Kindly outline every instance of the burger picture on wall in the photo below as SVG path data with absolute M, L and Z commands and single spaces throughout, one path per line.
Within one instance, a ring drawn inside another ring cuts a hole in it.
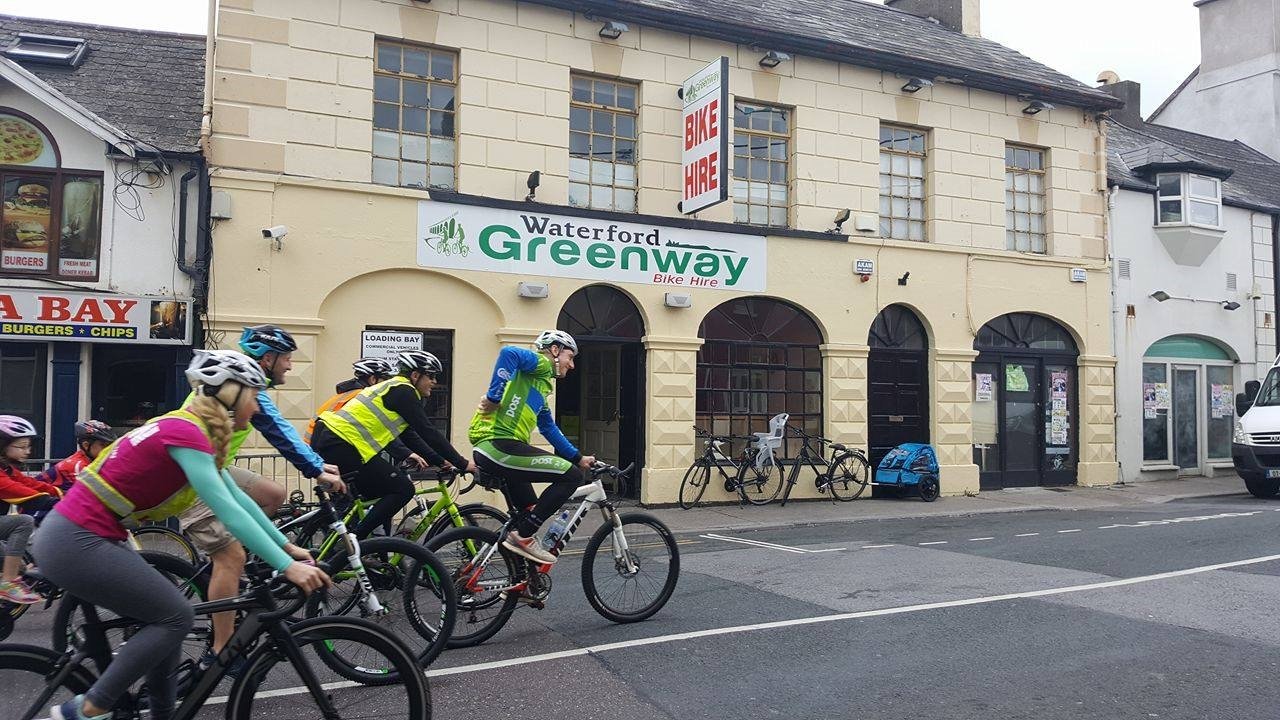
M 4 247 L 11 249 L 41 252 L 48 250 L 48 236 L 50 223 L 49 188 L 45 182 L 28 179 L 16 179 L 5 183 L 3 214 L 3 231 Z

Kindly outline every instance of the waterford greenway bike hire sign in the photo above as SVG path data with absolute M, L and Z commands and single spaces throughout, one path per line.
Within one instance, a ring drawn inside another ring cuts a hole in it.
M 419 201 L 417 259 L 420 267 L 497 272 L 662 285 L 758 292 L 766 290 L 766 239 L 760 236 L 682 229 L 635 222 L 602 220 L 529 212 Z

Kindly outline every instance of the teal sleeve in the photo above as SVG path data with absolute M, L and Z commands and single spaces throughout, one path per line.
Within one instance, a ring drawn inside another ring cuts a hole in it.
M 210 454 L 190 448 L 169 447 L 168 452 L 183 471 L 187 479 L 202 501 L 206 503 L 231 534 L 241 541 L 244 546 L 280 572 L 294 562 L 272 536 L 265 532 L 247 511 L 237 502 L 231 491 L 236 486 L 220 474 Z M 255 507 L 257 514 L 262 513 Z
M 262 510 L 260 506 L 249 497 L 234 481 L 225 469 L 221 473 L 225 484 L 232 496 L 245 512 L 253 518 L 264 532 L 282 547 L 289 541 L 270 520 Z

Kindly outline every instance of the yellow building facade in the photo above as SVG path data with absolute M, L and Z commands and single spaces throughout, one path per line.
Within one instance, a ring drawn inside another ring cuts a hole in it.
M 1115 482 L 1114 383 L 1105 218 L 1105 137 L 1088 94 L 1029 115 L 1030 98 L 941 78 L 909 92 L 909 74 L 795 53 L 766 68 L 758 41 L 725 42 L 623 18 L 605 19 L 547 5 L 497 0 L 222 0 L 218 8 L 208 144 L 215 203 L 209 326 L 230 346 L 243 324 L 278 323 L 300 340 L 293 375 L 277 395 L 282 412 L 302 426 L 358 357 L 383 339 L 361 333 L 415 333 L 450 364 L 447 389 L 432 410 L 465 453 L 467 424 L 502 344 L 528 344 L 539 330 L 560 326 L 585 338 L 578 369 L 553 397 L 562 427 L 588 452 L 642 466 L 639 498 L 648 503 L 672 503 L 688 463 L 701 451 L 693 425 L 736 434 L 761 430 L 776 411 L 790 412 L 795 425 L 877 454 L 901 440 L 931 442 L 938 451 L 944 495 L 1012 485 Z M 690 217 L 681 214 L 681 83 L 721 56 L 729 58 L 735 171 L 730 199 Z M 807 469 L 792 497 L 817 496 Z M 925 22 L 878 6 L 890 22 Z M 609 19 L 626 23 L 616 40 L 604 37 Z M 263 238 L 272 226 L 288 227 L 283 238 Z

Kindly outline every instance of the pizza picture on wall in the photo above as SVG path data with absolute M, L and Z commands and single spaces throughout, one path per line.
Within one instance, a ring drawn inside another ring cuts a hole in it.
M 23 165 L 31 163 L 41 156 L 44 150 L 44 141 L 40 132 L 35 126 L 23 119 L 13 116 L 5 115 L 0 117 L 0 165 Z

